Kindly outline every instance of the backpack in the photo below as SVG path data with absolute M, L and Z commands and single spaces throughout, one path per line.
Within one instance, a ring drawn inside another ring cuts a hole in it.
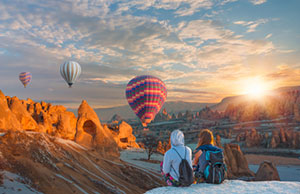
M 178 175 L 176 171 L 175 170 L 171 164 L 171 169 L 172 167 L 174 171 L 177 176 L 178 177 L 179 177 L 179 182 L 180 182 L 181 186 L 190 186 L 194 181 L 193 175 L 193 171 L 189 163 L 186 159 L 186 148 L 185 150 L 185 154 L 184 158 L 182 158 L 175 148 L 173 148 L 177 154 L 178 154 L 181 159 L 181 162 L 179 166 L 179 176 Z
M 206 183 L 219 184 L 223 182 L 225 178 L 225 173 L 227 170 L 224 161 L 223 151 L 221 150 L 213 151 L 205 150 L 201 150 L 204 152 L 200 155 L 199 159 L 198 168 L 195 173 L 195 177 L 198 178 L 204 178 L 204 179 Z

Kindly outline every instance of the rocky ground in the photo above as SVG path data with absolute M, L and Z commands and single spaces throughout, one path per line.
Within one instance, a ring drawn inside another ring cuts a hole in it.
M 143 170 L 135 167 L 122 161 L 115 157 L 104 157 L 96 151 L 85 148 L 72 141 L 50 136 L 44 133 L 32 132 L 9 131 L 0 136 L 0 168 L 1 172 L 7 172 L 19 175 L 24 179 L 23 183 L 28 185 L 33 189 L 42 193 L 101 193 L 105 194 L 114 193 L 143 193 L 150 189 L 163 185 L 157 174 Z
M 164 187 L 153 189 L 145 193 L 147 194 L 197 194 L 201 193 L 218 194 L 256 194 L 260 193 L 267 194 L 294 194 L 299 193 L 300 186 L 300 182 L 292 182 L 272 181 L 250 182 L 235 180 L 225 180 L 223 184 L 217 185 L 219 184 L 207 184 L 205 183 L 192 185 L 189 187 L 180 187 L 182 188 L 174 187 Z

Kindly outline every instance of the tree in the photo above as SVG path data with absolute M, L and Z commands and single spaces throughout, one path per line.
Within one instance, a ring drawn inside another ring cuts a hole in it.
M 155 137 L 155 136 L 148 134 L 147 135 L 146 134 L 142 140 L 143 145 L 144 143 L 144 148 L 146 149 L 148 157 L 147 160 L 150 160 L 151 155 L 156 151 L 158 143 L 158 138 Z

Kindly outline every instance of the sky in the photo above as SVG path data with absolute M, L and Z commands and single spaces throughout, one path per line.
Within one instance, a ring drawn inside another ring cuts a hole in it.
M 300 0 L 130 0 L 53 0 L 49 1 L 29 0 L 0 0 L 0 88 L 7 96 L 17 96 L 22 99 L 30 98 L 38 101 L 42 100 L 71 107 L 77 107 L 84 98 L 92 107 L 111 107 L 127 104 L 125 93 L 126 84 L 135 76 L 147 74 L 159 77 L 166 85 L 168 92 L 167 101 L 210 102 L 219 102 L 223 97 L 244 94 L 257 87 L 269 90 L 280 87 L 300 85 L 300 21 Z M 70 90 L 58 71 L 60 64 L 70 60 L 76 61 L 81 65 L 82 75 Z M 18 79 L 18 74 L 24 70 L 32 73 L 32 81 L 25 90 Z

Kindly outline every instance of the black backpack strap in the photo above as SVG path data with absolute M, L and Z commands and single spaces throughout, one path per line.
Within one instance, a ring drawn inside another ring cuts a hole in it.
M 171 167 L 177 176 L 179 180 L 179 177 L 176 171 L 173 167 L 171 163 Z
M 175 150 L 175 151 L 179 156 L 181 159 L 182 160 L 183 159 L 174 147 L 173 150 Z

